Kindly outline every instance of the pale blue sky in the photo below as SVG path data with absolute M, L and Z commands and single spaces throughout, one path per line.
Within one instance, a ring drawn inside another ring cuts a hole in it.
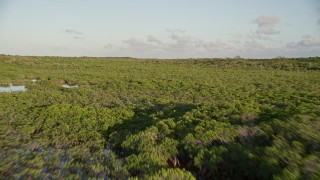
M 271 58 L 277 56 L 296 57 L 320 55 L 320 0 L 203 0 L 199 1 L 193 0 L 120 0 L 116 1 L 104 0 L 0 0 L 0 54 L 27 55 L 81 56 L 120 56 L 166 58 L 208 57 L 232 57 L 237 55 L 254 58 Z

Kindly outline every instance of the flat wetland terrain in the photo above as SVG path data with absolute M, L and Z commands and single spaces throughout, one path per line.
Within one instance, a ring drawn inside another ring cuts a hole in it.
M 231 179 L 320 179 L 320 58 L 274 59 L 263 60 L 241 59 L 178 59 L 174 60 L 117 58 L 63 57 L 33 57 L 0 55 L 0 87 L 23 86 L 24 91 L 0 92 L 0 179 L 28 178 L 35 179 L 86 179 L 91 178 L 106 179 Z

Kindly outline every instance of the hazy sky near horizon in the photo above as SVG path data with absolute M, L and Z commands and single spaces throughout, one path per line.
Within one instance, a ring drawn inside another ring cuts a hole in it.
M 120 0 L 116 1 L 104 0 L 0 0 L 0 54 L 25 55 L 71 56 L 124 56 L 150 58 L 184 58 L 207 57 L 233 57 L 238 55 L 251 58 L 270 58 L 278 56 L 293 57 L 320 56 L 320 0 L 204 0 L 200 1 L 192 0 Z

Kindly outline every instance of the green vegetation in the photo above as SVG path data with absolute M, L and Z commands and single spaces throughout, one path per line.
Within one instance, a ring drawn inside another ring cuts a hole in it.
M 0 84 L 25 84 L 28 90 L 24 92 L 0 93 L 0 178 L 48 178 L 59 179 L 63 178 L 160 179 L 320 179 L 320 58 L 283 59 L 261 60 L 229 59 L 150 60 L 126 58 L 95 58 L 85 57 L 73 58 L 51 57 L 27 57 L 0 55 Z M 79 88 L 63 88 L 61 84 L 79 85 Z M 39 80 L 32 84 L 31 79 Z

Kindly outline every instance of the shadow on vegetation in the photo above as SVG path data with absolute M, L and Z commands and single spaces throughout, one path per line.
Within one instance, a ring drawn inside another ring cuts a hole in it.
M 124 141 L 127 136 L 133 135 L 141 131 L 143 131 L 149 127 L 155 124 L 163 119 L 172 118 L 179 118 L 183 116 L 187 112 L 193 109 L 197 108 L 197 105 L 189 104 L 156 104 L 152 106 L 147 108 L 142 107 L 138 107 L 134 109 L 135 114 L 132 118 L 125 120 L 121 123 L 120 123 L 108 128 L 108 130 L 103 133 L 104 137 L 112 141 L 119 142 L 112 147 L 119 150 L 121 141 Z

